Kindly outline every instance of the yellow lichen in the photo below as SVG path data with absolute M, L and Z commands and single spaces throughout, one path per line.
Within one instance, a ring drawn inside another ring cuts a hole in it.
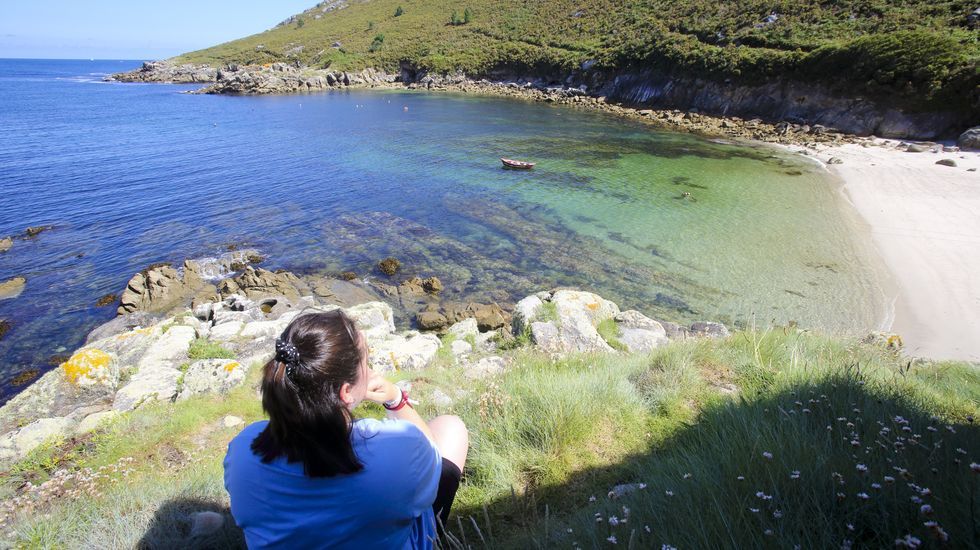
M 241 365 L 237 362 L 231 362 L 224 365 L 224 369 L 225 371 L 230 373 L 240 366 Z
M 75 353 L 66 362 L 61 364 L 60 366 L 69 382 L 74 383 L 80 383 L 93 381 L 105 373 L 111 361 L 110 355 L 105 352 L 98 349 L 84 349 Z
M 148 335 L 152 333 L 153 327 L 147 327 L 143 328 L 138 328 L 126 333 L 123 333 L 115 336 L 115 340 L 118 341 L 124 340 L 138 335 Z
M 596 311 L 599 307 L 599 306 L 598 302 L 595 302 L 587 304 L 588 309 L 592 311 Z

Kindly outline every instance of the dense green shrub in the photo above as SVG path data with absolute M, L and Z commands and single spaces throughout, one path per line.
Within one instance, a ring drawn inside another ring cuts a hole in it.
M 179 57 L 180 62 L 211 63 L 270 63 L 286 58 L 283 52 L 303 43 L 305 51 L 291 58 L 312 65 L 323 64 L 322 54 L 335 40 L 345 44 L 345 55 L 331 61 L 333 69 L 358 70 L 367 66 L 395 71 L 403 61 L 433 71 L 463 71 L 477 76 L 494 70 L 533 71 L 559 76 L 590 60 L 594 71 L 654 70 L 689 76 L 751 84 L 779 79 L 804 80 L 838 88 L 839 92 L 889 101 L 902 108 L 952 108 L 980 114 L 977 63 L 980 58 L 978 33 L 968 27 L 967 17 L 976 7 L 971 0 L 732 0 L 721 4 L 704 0 L 638 0 L 630 3 L 607 0 L 558 1 L 490 0 L 482 4 L 479 19 L 471 9 L 433 0 L 417 0 L 406 12 L 397 0 L 376 0 L 333 11 L 315 20 L 308 12 L 296 17 L 307 25 L 283 25 L 267 32 Z M 388 35 L 388 45 L 369 39 L 375 32 Z

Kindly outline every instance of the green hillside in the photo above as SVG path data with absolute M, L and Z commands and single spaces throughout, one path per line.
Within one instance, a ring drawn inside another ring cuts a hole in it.
M 634 2 L 603 0 L 493 0 L 467 3 L 449 0 L 335 0 L 321 3 L 266 32 L 178 57 L 178 61 L 210 64 L 291 62 L 343 70 L 371 67 L 393 71 L 403 62 L 438 72 L 463 71 L 471 75 L 484 75 L 493 71 L 567 73 L 588 60 L 596 61 L 590 70 L 605 74 L 653 67 L 674 74 L 752 83 L 779 78 L 826 83 L 850 94 L 865 94 L 919 108 L 942 106 L 980 113 L 979 32 L 970 17 L 977 5 L 971 0 L 736 0 L 719 3 L 706 0 L 642 0 Z

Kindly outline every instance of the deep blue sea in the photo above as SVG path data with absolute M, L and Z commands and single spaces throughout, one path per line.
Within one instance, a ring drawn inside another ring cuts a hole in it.
M 0 282 L 19 275 L 27 279 L 23 295 L 0 301 L 0 317 L 12 326 L 0 342 L 0 402 L 17 390 L 10 383 L 19 373 L 52 369 L 53 356 L 71 352 L 92 328 L 114 317 L 116 306 L 96 308 L 99 296 L 121 292 L 130 277 L 151 263 L 215 256 L 231 246 L 254 246 L 269 258 L 263 267 L 309 272 L 354 271 L 363 277 L 380 276 L 372 268 L 380 258 L 393 254 L 405 264 L 405 275 L 438 275 L 446 285 L 446 298 L 507 302 L 552 285 L 574 285 L 592 289 L 620 303 L 670 320 L 717 319 L 727 322 L 787 322 L 839 331 L 861 331 L 874 325 L 882 310 L 873 254 L 837 189 L 820 166 L 773 150 L 663 132 L 603 114 L 510 100 L 400 91 L 336 91 L 316 95 L 241 97 L 184 94 L 196 86 L 105 83 L 102 76 L 138 67 L 139 61 L 0 60 L 0 236 L 15 236 L 14 248 L 0 255 Z M 500 155 L 538 161 L 534 172 L 501 171 Z M 26 226 L 54 225 L 36 238 L 23 238 Z

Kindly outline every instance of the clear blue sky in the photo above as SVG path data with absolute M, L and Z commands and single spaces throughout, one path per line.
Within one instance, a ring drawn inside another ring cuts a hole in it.
M 0 13 L 0 58 L 161 59 L 267 30 L 288 17 L 315 5 L 318 0 L 93 0 L 4 0 Z

